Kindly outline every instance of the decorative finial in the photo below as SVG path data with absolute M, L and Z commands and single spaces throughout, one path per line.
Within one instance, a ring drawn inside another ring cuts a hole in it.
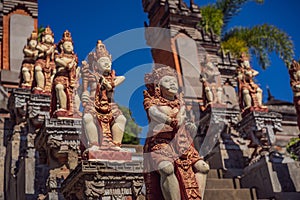
M 96 50 L 96 56 L 98 61 L 101 57 L 108 57 L 111 61 L 112 59 L 112 58 L 111 54 L 107 51 L 106 46 L 101 42 L 103 41 L 99 40 L 97 41 Z
M 63 33 L 63 37 L 61 41 L 61 42 L 65 42 L 68 41 L 73 42 L 71 35 L 71 33 L 67 30 Z
M 47 26 L 42 34 L 45 35 L 50 35 L 54 36 L 54 34 L 49 26 Z
M 28 41 L 33 40 L 37 40 L 38 39 L 38 35 L 36 31 L 34 30 L 33 30 L 29 38 L 27 38 Z

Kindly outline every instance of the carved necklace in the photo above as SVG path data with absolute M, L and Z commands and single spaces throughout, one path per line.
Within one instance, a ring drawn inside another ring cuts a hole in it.
M 172 108 L 172 109 L 175 108 L 180 108 L 180 100 L 177 98 L 173 100 L 169 100 L 164 98 L 160 96 L 158 99 L 160 101 L 156 103 L 159 105 L 164 106 L 168 106 Z

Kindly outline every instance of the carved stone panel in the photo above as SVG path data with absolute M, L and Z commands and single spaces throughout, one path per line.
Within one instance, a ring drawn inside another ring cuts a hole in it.
M 61 190 L 66 200 L 77 199 L 119 199 L 123 200 L 132 199 L 145 199 L 142 192 L 143 182 L 143 165 L 142 161 L 114 162 L 106 161 L 89 160 L 91 161 L 82 161 L 70 174 L 64 182 L 63 182 Z

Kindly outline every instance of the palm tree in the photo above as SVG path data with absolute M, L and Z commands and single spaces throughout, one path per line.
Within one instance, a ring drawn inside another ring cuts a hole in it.
M 252 27 L 234 27 L 226 31 L 228 22 L 241 11 L 242 6 L 251 0 L 218 0 L 213 4 L 201 7 L 202 19 L 199 25 L 203 27 L 205 31 L 213 30 L 212 31 L 221 37 L 221 49 L 226 52 L 231 52 L 234 56 L 239 57 L 241 53 L 246 52 L 257 57 L 260 65 L 263 69 L 267 68 L 270 64 L 269 53 L 274 52 L 284 61 L 288 67 L 294 56 L 294 45 L 289 35 L 283 31 L 272 25 L 265 24 Z M 260 4 L 264 3 L 264 0 L 252 0 Z

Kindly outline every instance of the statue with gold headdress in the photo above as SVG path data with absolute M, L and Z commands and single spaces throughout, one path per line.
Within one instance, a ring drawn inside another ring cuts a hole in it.
M 209 167 L 199 155 L 197 150 L 193 147 L 193 140 L 190 135 L 198 129 L 193 122 L 186 122 L 186 108 L 182 97 L 178 92 L 178 84 L 176 72 L 169 67 L 164 67 L 156 66 L 151 73 L 145 75 L 145 81 L 147 89 L 144 92 L 144 109 L 146 110 L 149 121 L 149 129 L 144 148 L 144 164 L 145 176 L 144 174 L 147 195 L 147 199 L 151 200 L 162 199 L 170 200 L 187 199 L 195 199 L 200 200 L 203 196 L 206 178 L 206 174 L 208 173 Z
M 56 74 L 56 69 L 54 60 L 55 56 L 57 53 L 56 46 L 54 43 L 54 35 L 50 27 L 48 26 L 42 34 L 42 41 L 35 47 L 37 48 L 39 52 L 37 61 L 35 62 L 34 71 L 34 79 L 32 87 L 33 87 L 33 93 L 36 94 L 46 94 L 50 95 L 51 92 L 52 82 L 55 72 Z
M 254 81 L 254 77 L 258 75 L 258 71 L 255 70 L 251 68 L 248 55 L 247 56 L 244 52 L 238 61 L 239 66 L 237 69 L 237 75 L 239 86 L 240 107 L 244 110 L 251 108 L 256 110 L 265 111 L 267 110 L 267 107 L 262 104 L 262 90 Z
M 122 150 L 120 148 L 126 123 L 126 119 L 116 104 L 113 99 L 114 88 L 120 84 L 125 80 L 125 76 L 116 76 L 115 71 L 111 69 L 112 65 L 112 58 L 102 41 L 98 40 L 95 51 L 90 53 L 88 57 L 88 62 L 84 61 L 82 64 L 82 74 L 83 84 L 82 103 L 84 110 L 83 118 L 86 138 L 87 138 L 88 148 L 91 150 L 98 150 L 101 145 L 101 149 L 105 149 Z
M 23 48 L 24 58 L 22 64 L 20 78 L 20 82 L 19 86 L 22 88 L 24 88 L 31 89 L 34 73 L 33 74 L 34 66 L 35 62 L 38 56 L 38 51 L 36 47 L 38 42 L 38 36 L 36 31 L 34 31 L 30 34 L 32 35 L 27 39 L 27 45 Z
M 78 61 L 77 55 L 74 53 L 73 49 L 74 49 L 72 37 L 70 32 L 67 30 L 63 33 L 63 37 L 59 43 L 59 52 L 61 53 L 55 56 L 56 72 L 55 76 L 53 80 L 52 87 L 51 111 L 50 115 L 54 117 L 79 117 L 74 115 L 78 114 L 74 112 L 74 89 L 76 85 L 77 77 L 76 79 L 77 72 L 79 69 L 77 65 Z

